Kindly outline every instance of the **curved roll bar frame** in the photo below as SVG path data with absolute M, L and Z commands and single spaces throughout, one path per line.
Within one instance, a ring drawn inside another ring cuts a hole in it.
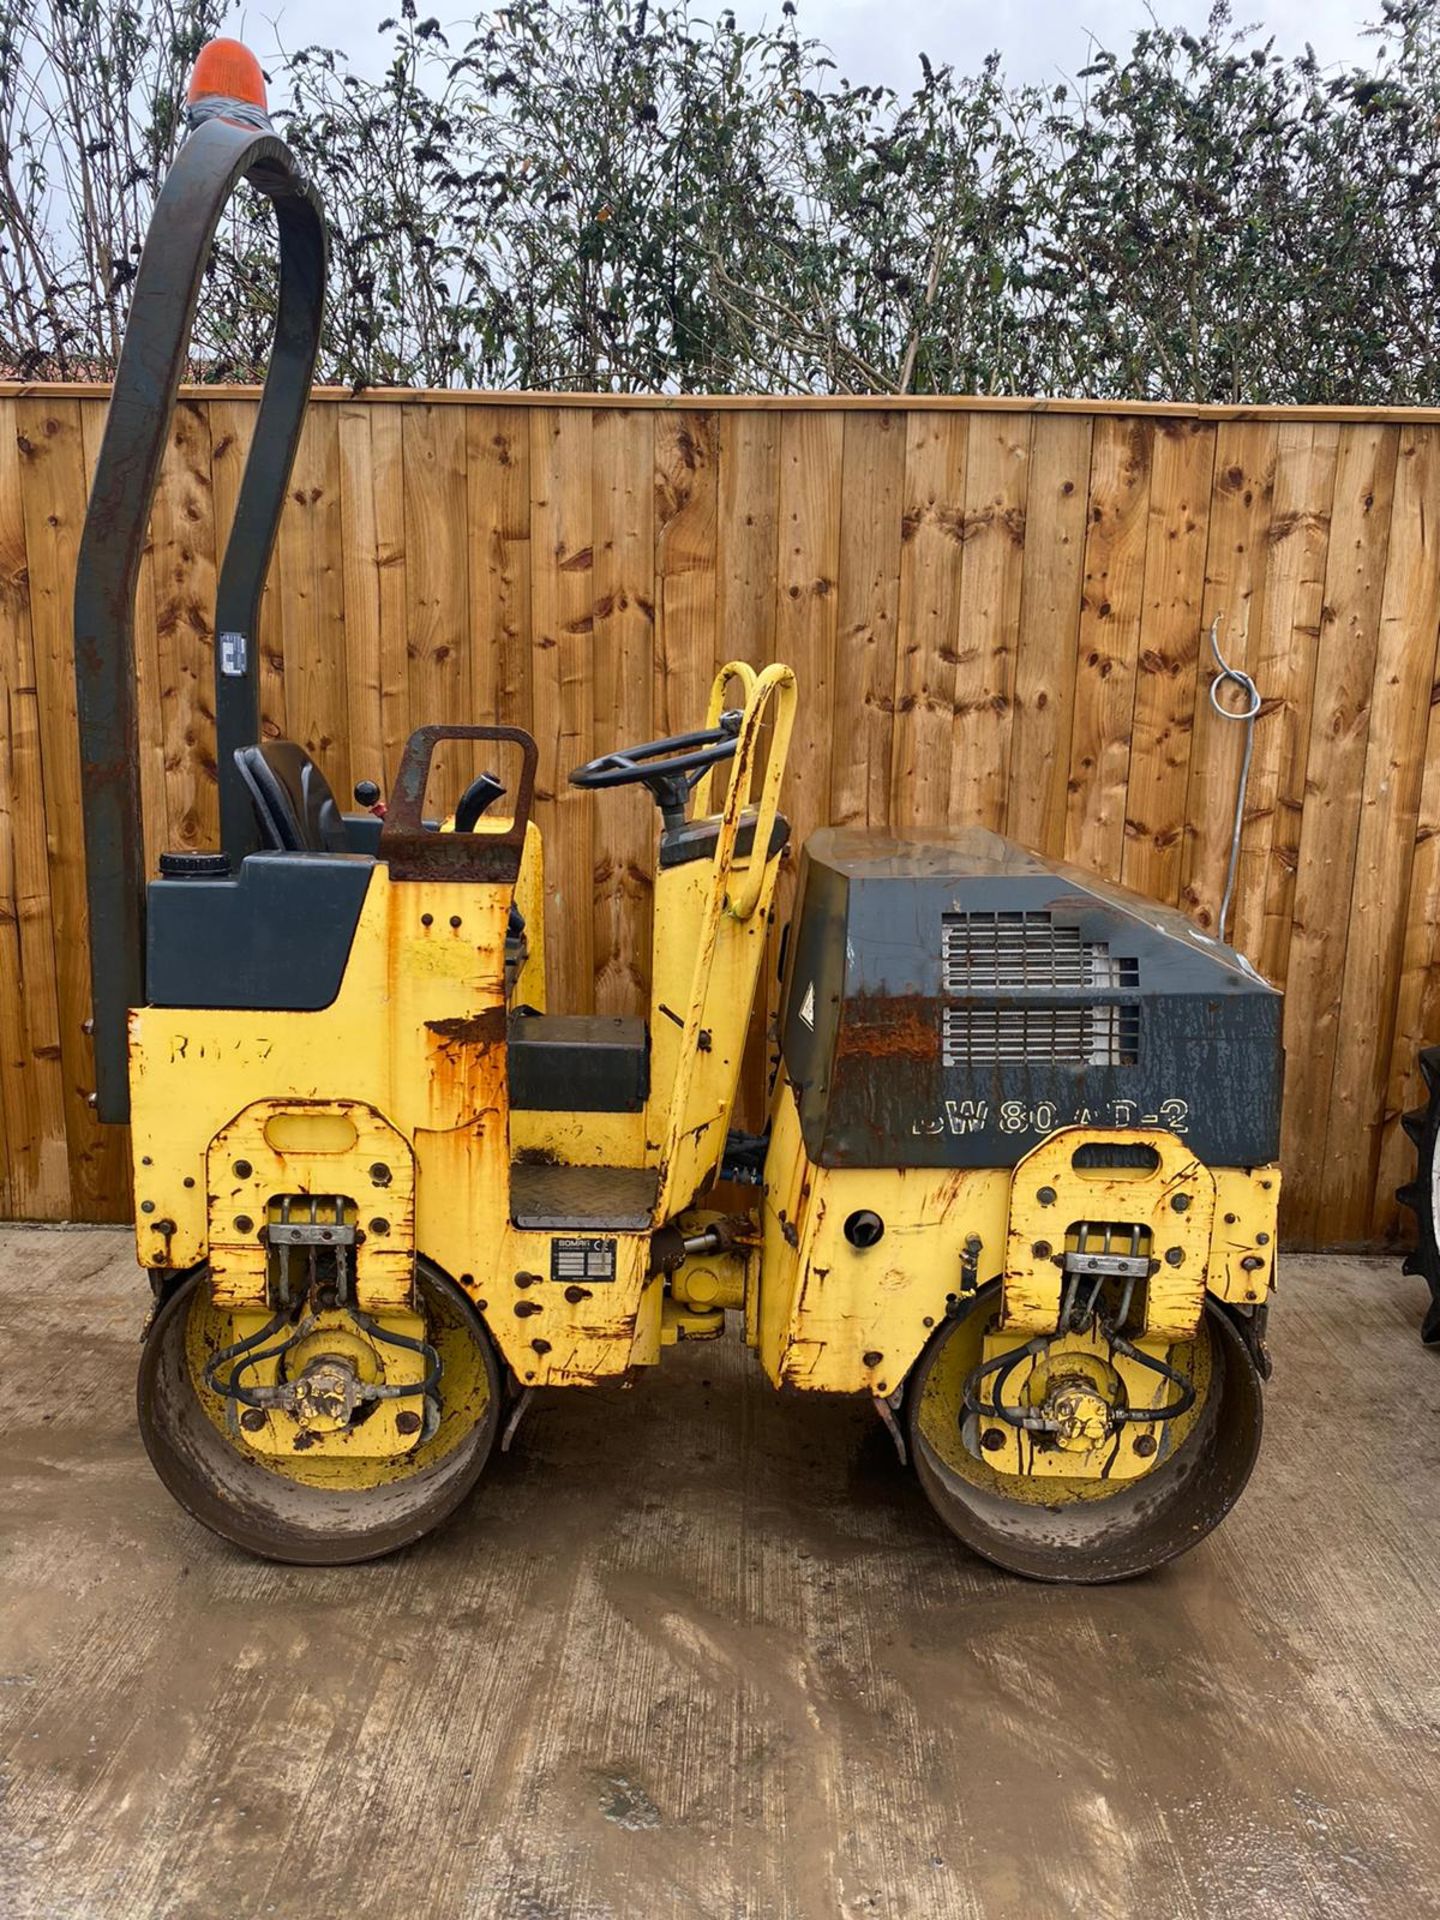
M 234 866 L 258 845 L 253 813 L 233 756 L 260 737 L 256 633 L 259 605 L 312 382 L 323 313 L 327 237 L 321 201 L 286 144 L 273 132 L 215 116 L 195 128 L 178 151 L 159 194 L 138 271 L 78 556 L 74 628 L 92 970 L 97 1112 L 105 1122 L 129 1119 L 127 1015 L 144 1001 L 145 876 L 139 776 L 134 633 L 135 594 L 150 514 L 207 261 L 218 223 L 242 178 L 273 202 L 278 227 L 280 284 L 275 333 L 257 420 L 218 581 L 216 612 L 215 710 L 222 847 Z

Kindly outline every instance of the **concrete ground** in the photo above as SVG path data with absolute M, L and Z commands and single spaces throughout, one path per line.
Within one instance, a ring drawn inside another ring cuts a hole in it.
M 558 1920 L 844 1916 L 1290 1918 L 1440 1915 L 1440 1356 L 1417 1343 L 1421 1290 L 1390 1262 L 1292 1258 L 1283 1275 L 1266 1443 L 1251 1491 L 1221 1531 L 1180 1565 L 1124 1588 L 1083 1591 L 1028 1586 L 972 1560 L 939 1528 L 867 1406 L 775 1397 L 738 1343 L 681 1350 L 637 1389 L 551 1395 L 448 1530 L 392 1562 L 339 1571 L 295 1571 L 251 1563 L 192 1524 L 150 1474 L 135 1430 L 130 1395 L 145 1297 L 121 1232 L 0 1230 L 4 1559 L 0 1651 L 0 1913 L 10 1920 L 327 1915 Z

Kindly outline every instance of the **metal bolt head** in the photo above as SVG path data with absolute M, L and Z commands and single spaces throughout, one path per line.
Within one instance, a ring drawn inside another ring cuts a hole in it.
M 1006 1443 L 1005 1433 L 999 1427 L 992 1427 L 986 1429 L 981 1436 L 981 1445 L 984 1450 L 994 1452 L 1003 1449 Z
M 1037 1260 L 1045 1260 L 1051 1258 L 1052 1248 L 1050 1243 L 1040 1239 L 1032 1245 L 1032 1256 Z
M 372 1164 L 369 1170 L 369 1174 L 373 1184 L 378 1187 L 386 1187 L 391 1183 L 392 1177 L 391 1169 L 384 1162 L 377 1162 Z
M 1173 1211 L 1180 1213 L 1187 1211 L 1191 1204 L 1191 1194 L 1184 1192 L 1179 1192 L 1172 1196 L 1170 1204 Z
M 261 1408 L 246 1408 L 239 1414 L 240 1424 L 245 1430 L 253 1432 L 261 1430 L 266 1425 L 266 1414 Z
M 1173 1267 L 1177 1267 L 1184 1263 L 1184 1250 L 1176 1245 L 1166 1250 L 1165 1257 L 1166 1263 Z
M 408 1436 L 419 1431 L 422 1424 L 421 1415 L 412 1410 L 403 1410 L 396 1415 L 396 1428 L 399 1433 Z
M 1156 1437 L 1152 1434 L 1143 1434 L 1136 1436 L 1133 1445 L 1136 1455 L 1147 1458 L 1151 1456 L 1156 1452 L 1158 1445 Z
M 1054 1204 L 1057 1198 L 1056 1191 L 1053 1187 L 1047 1185 L 1038 1189 L 1036 1197 L 1041 1206 L 1050 1206 Z
M 250 1162 L 242 1158 L 236 1160 L 233 1164 L 233 1172 L 236 1178 L 243 1180 L 250 1178 L 253 1172 L 253 1168 Z

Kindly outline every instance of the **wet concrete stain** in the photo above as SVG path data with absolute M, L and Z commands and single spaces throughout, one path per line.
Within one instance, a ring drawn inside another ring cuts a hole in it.
M 1269 1430 L 1254 1484 L 1222 1531 L 1178 1565 L 1132 1586 L 1080 1592 L 1018 1583 L 970 1558 L 942 1532 L 867 1406 L 771 1392 L 739 1342 L 676 1351 L 638 1386 L 545 1394 L 457 1520 L 408 1555 L 366 1568 L 300 1571 L 251 1563 L 189 1522 L 150 1474 L 133 1427 L 131 1391 L 145 1297 L 123 1233 L 0 1231 L 0 1296 L 8 1363 L 0 1375 L 5 1497 L 0 1506 L 0 1912 L 9 1920 L 223 1920 L 329 1911 L 518 1920 L 808 1920 L 861 1914 L 897 1919 L 1383 1920 L 1440 1912 L 1440 1664 L 1433 1649 L 1440 1570 L 1440 1359 L 1416 1340 L 1422 1289 L 1387 1262 L 1292 1259 L 1276 1314 Z

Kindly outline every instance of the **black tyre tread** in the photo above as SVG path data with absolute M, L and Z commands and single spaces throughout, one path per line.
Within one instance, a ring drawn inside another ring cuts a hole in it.
M 1425 1278 L 1432 1298 L 1422 1324 L 1421 1339 L 1428 1345 L 1440 1345 L 1440 1233 L 1433 1205 L 1433 1171 L 1440 1142 L 1440 1047 L 1429 1047 L 1420 1052 L 1418 1063 L 1429 1097 L 1428 1105 L 1402 1115 L 1402 1127 L 1417 1151 L 1416 1178 L 1396 1189 L 1396 1199 L 1416 1216 L 1417 1244 L 1403 1259 L 1403 1273 Z

